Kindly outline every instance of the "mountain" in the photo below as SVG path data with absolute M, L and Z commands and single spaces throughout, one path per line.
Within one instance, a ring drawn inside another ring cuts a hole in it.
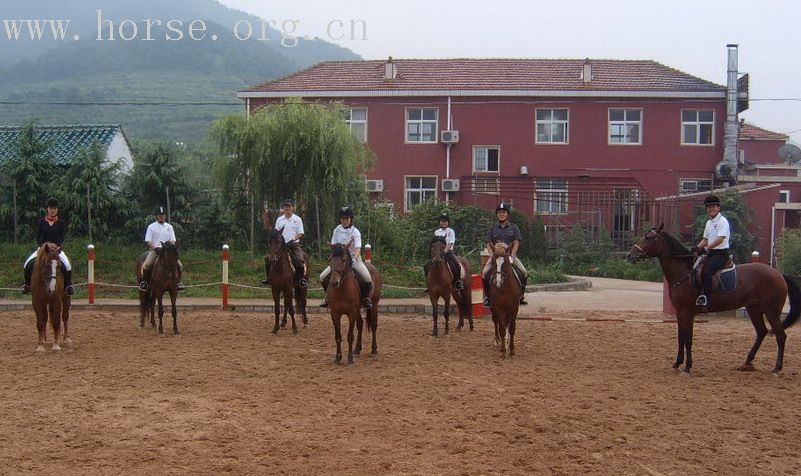
M 285 34 L 287 47 L 281 45 L 282 33 L 274 29 L 262 30 L 261 19 L 227 7 L 214 0 L 131 1 L 97 0 L 90 2 L 74 0 L 46 0 L 34 2 L 3 2 L 0 19 L 70 19 L 70 24 L 64 41 L 29 39 L 25 25 L 19 40 L 9 40 L 0 21 L 0 64 L 7 65 L 0 69 L 0 124 L 18 124 L 35 117 L 43 123 L 121 123 L 130 137 L 188 141 L 204 140 L 211 121 L 224 114 L 241 111 L 244 106 L 236 98 L 236 91 L 244 87 L 285 75 L 319 61 L 360 58 L 349 50 L 320 40 L 294 39 Z M 248 32 L 242 25 L 252 25 L 254 38 L 246 41 L 239 40 L 233 30 L 239 21 L 241 38 Z M 206 31 L 195 31 L 196 42 L 188 36 L 191 21 L 202 21 Z M 97 9 L 101 11 L 103 41 L 98 41 Z M 88 102 L 131 103 L 124 105 L 76 105 Z M 147 41 L 146 18 L 151 20 L 151 41 Z M 199 106 L 174 103 L 216 103 Z M 42 37 L 53 35 L 47 26 Z M 141 105 L 156 102 L 170 105 Z M 113 23 L 114 32 L 109 31 L 109 22 Z M 255 39 L 262 35 L 266 41 Z

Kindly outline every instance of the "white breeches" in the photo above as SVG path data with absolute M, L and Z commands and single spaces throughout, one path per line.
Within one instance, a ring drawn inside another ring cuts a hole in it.
M 59 255 L 59 259 L 61 260 L 64 265 L 66 271 L 71 271 L 72 269 L 71 264 L 66 255 L 62 250 Z M 38 252 L 38 249 L 32 253 L 26 260 L 23 265 L 23 270 L 31 260 L 35 259 Z
M 352 262 L 352 267 L 356 273 L 357 277 L 360 282 L 367 283 L 372 283 L 371 277 L 369 271 L 361 259 L 357 259 Z M 320 280 L 323 281 L 331 272 L 330 265 L 320 274 Z

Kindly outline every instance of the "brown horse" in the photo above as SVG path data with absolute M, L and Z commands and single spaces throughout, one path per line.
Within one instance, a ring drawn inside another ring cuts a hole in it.
M 746 263 L 736 267 L 737 278 L 735 290 L 730 292 L 716 292 L 711 294 L 706 312 L 719 312 L 745 307 L 756 332 L 756 339 L 743 365 L 737 370 L 749 371 L 754 369 L 752 362 L 764 338 L 768 332 L 764 319 L 766 318 L 775 334 L 778 348 L 775 366 L 773 370 L 776 374 L 782 370 L 786 335 L 784 330 L 797 321 L 801 313 L 801 287 L 792 279 L 763 263 Z M 677 370 L 684 361 L 686 353 L 685 373 L 692 369 L 692 343 L 694 316 L 701 311 L 695 304 L 699 290 L 693 286 L 691 276 L 694 257 L 678 240 L 663 230 L 663 224 L 656 228 L 649 230 L 641 241 L 633 245 L 628 255 L 630 261 L 654 257 L 659 259 L 665 279 L 669 284 L 670 300 L 677 313 L 678 331 L 678 352 L 673 368 Z M 790 310 L 783 323 L 780 319 L 783 307 L 789 292 Z
M 151 327 L 155 327 L 155 303 L 158 302 L 158 311 L 159 321 L 158 330 L 160 334 L 164 334 L 163 323 L 163 294 L 168 291 L 171 302 L 171 312 L 173 320 L 173 334 L 178 335 L 176 299 L 177 295 L 177 284 L 180 280 L 180 276 L 178 264 L 179 256 L 177 245 L 170 242 L 162 242 L 162 246 L 156 249 L 157 257 L 152 270 L 149 288 L 147 292 L 139 291 L 140 305 L 140 328 L 144 328 L 145 316 L 149 311 Z M 144 252 L 138 257 L 136 263 L 136 273 L 138 282 L 142 280 L 141 267 L 148 252 Z
M 50 320 L 54 335 L 52 351 L 60 351 L 60 329 L 63 320 L 64 330 L 62 342 L 66 345 L 71 345 L 68 329 L 68 321 L 70 316 L 71 296 L 64 294 L 64 284 L 63 273 L 58 271 L 63 266 L 59 257 L 62 248 L 52 243 L 46 242 L 41 245 L 34 260 L 31 284 L 31 290 L 32 306 L 35 312 L 38 337 L 37 353 L 45 351 L 47 321 Z
M 341 315 L 347 315 L 349 320 L 348 343 L 348 364 L 354 363 L 353 355 L 362 353 L 362 340 L 363 320 L 361 314 L 360 288 L 353 269 L 350 254 L 343 245 L 338 244 L 333 247 L 329 262 L 331 270 L 326 296 L 335 333 L 336 349 L 335 363 L 340 363 L 342 358 L 341 343 Z M 379 271 L 370 263 L 365 263 L 373 283 L 373 289 L 371 295 L 372 307 L 365 315 L 368 325 L 368 329 L 372 334 L 372 343 L 371 354 L 377 354 L 377 337 L 378 306 L 381 295 L 382 281 Z M 358 335 L 355 351 L 353 347 L 354 325 L 357 325 Z
M 268 240 L 269 259 L 271 263 L 269 275 L 274 303 L 275 322 L 272 332 L 277 333 L 279 329 L 280 301 L 282 294 L 284 299 L 283 317 L 280 323 L 280 328 L 285 328 L 287 323 L 287 312 L 291 317 L 293 334 L 298 335 L 298 330 L 295 319 L 295 309 L 293 305 L 293 294 L 298 308 L 302 316 L 304 327 L 308 326 L 308 320 L 306 312 L 307 289 L 294 285 L 294 274 L 288 248 L 286 244 L 281 230 L 272 230 Z M 303 259 L 304 263 L 308 261 L 307 255 L 303 252 Z M 303 274 L 308 282 L 308 270 L 306 269 Z
M 495 244 L 492 259 L 492 272 L 490 288 L 491 312 L 495 330 L 495 345 L 500 347 L 501 354 L 506 356 L 506 337 L 507 329 L 509 334 L 508 351 L 509 356 L 514 355 L 514 339 L 516 324 L 516 318 L 519 310 L 520 300 L 523 294 L 523 288 L 515 276 L 513 268 L 514 266 L 508 253 L 509 246 L 504 243 L 500 242 Z
M 432 336 L 438 336 L 438 302 L 441 297 L 444 303 L 443 315 L 445 320 L 445 335 L 449 335 L 449 323 L 450 301 L 452 296 L 457 305 L 459 317 L 457 330 L 462 330 L 465 316 L 468 318 L 470 331 L 474 329 L 472 310 L 472 297 L 469 289 L 457 290 L 453 288 L 453 278 L 445 257 L 445 250 L 446 244 L 443 237 L 433 237 L 430 246 L 430 255 L 431 263 L 426 278 L 429 295 L 433 310 L 432 311 L 433 325 Z M 470 263 L 464 258 L 459 256 L 455 259 L 464 268 L 466 276 L 470 276 Z

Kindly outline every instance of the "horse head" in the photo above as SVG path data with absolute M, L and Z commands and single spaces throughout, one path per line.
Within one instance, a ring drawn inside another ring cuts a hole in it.
M 436 236 L 431 240 L 430 249 L 430 258 L 433 263 L 437 263 L 443 260 L 444 255 L 446 246 L 445 238 L 440 236 Z
M 509 260 L 510 245 L 502 242 L 498 242 L 493 245 L 493 254 L 492 259 L 494 263 L 494 268 L 496 276 L 495 283 L 498 287 L 502 286 L 505 274 L 511 274 L 511 263 Z
M 156 251 L 159 256 L 159 260 L 166 264 L 177 266 L 177 262 L 179 258 L 178 248 L 177 244 L 170 241 L 165 242 L 161 242 L 161 247 L 156 249 Z
M 44 283 L 48 294 L 53 294 L 57 283 L 58 269 L 61 264 L 59 257 L 61 251 L 61 247 L 49 242 L 44 242 L 37 252 L 37 259 L 39 263 L 38 269 L 41 279 Z
M 280 229 L 275 229 L 271 230 L 268 240 L 267 247 L 268 245 L 269 258 L 271 262 L 277 262 L 279 259 L 279 255 L 282 249 L 286 248 L 286 244 L 283 235 L 283 227 Z
M 331 255 L 329 261 L 329 265 L 331 269 L 330 282 L 335 288 L 339 288 L 341 285 L 344 278 L 350 271 L 352 266 L 350 254 L 345 246 L 341 244 L 336 244 L 332 249 Z
M 649 258 L 662 256 L 666 250 L 666 242 L 663 236 L 663 224 L 660 224 L 658 227 L 650 229 L 639 242 L 635 243 L 631 248 L 627 256 L 628 261 L 633 263 L 639 260 L 645 260 Z

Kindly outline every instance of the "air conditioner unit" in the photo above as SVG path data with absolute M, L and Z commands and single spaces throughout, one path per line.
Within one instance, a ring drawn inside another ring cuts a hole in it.
M 441 142 L 448 144 L 454 144 L 459 142 L 459 131 L 453 130 L 445 130 L 441 132 Z
M 384 188 L 384 180 L 366 180 L 366 191 L 371 192 L 383 192 Z
M 460 184 L 458 179 L 442 179 L 441 187 L 442 191 L 447 192 L 457 192 L 460 188 Z

